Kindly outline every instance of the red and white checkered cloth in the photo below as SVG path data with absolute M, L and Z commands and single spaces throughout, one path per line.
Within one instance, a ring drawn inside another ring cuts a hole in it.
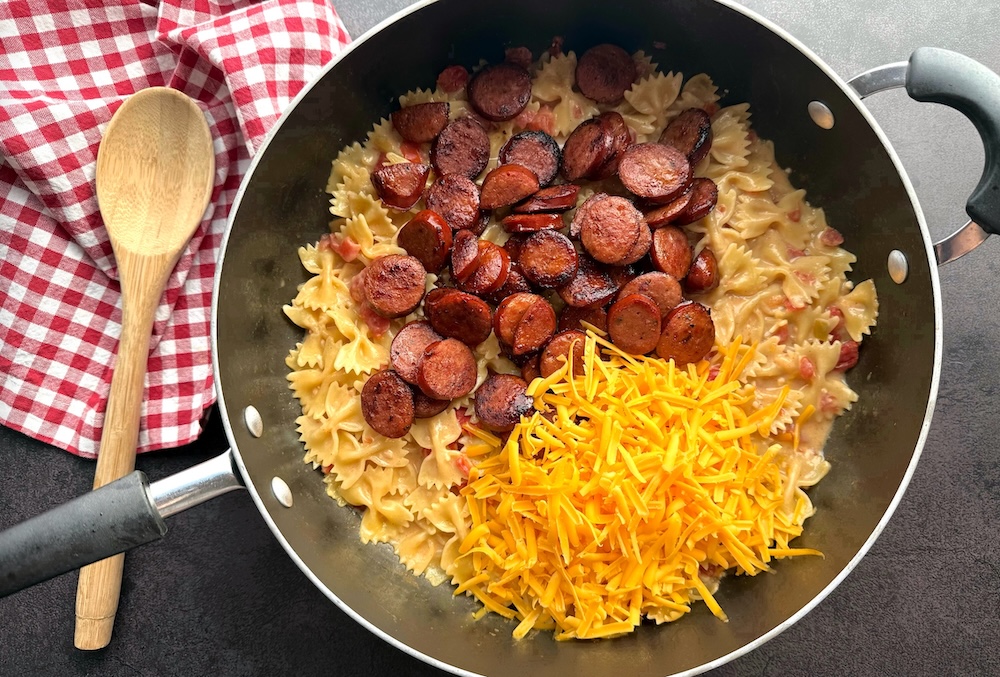
M 131 0 L 5 0 L 0 3 L 0 423 L 82 456 L 96 457 L 120 331 L 121 308 L 116 266 L 94 195 L 95 160 L 102 133 L 114 112 L 129 95 L 149 86 L 169 86 L 189 94 L 206 114 L 215 141 L 216 175 L 212 204 L 170 279 L 157 313 L 147 374 L 138 452 L 179 446 L 197 438 L 204 411 L 215 400 L 210 353 L 209 321 L 214 268 L 227 215 L 252 154 L 288 102 L 350 39 L 329 0 Z

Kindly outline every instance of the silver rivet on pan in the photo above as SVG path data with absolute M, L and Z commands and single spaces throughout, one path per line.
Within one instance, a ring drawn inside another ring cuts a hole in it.
M 258 411 L 254 406 L 250 405 L 244 409 L 244 421 L 250 433 L 255 437 L 260 437 L 263 432 L 263 423 L 260 415 Z
M 888 256 L 887 266 L 890 277 L 896 284 L 901 284 L 908 278 L 908 261 L 904 253 L 899 250 L 893 249 Z
M 808 112 L 811 118 L 816 125 L 824 129 L 829 129 L 833 128 L 835 121 L 833 113 L 827 105 L 819 101 L 813 100 L 808 105 Z
M 291 491 L 286 482 L 277 476 L 276 476 L 271 479 L 271 489 L 274 496 L 281 505 L 287 508 L 293 507 L 293 499 Z

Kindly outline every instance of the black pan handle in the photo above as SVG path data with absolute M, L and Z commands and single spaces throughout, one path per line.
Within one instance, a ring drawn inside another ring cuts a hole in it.
M 993 234 L 1000 234 L 1000 76 L 976 61 L 958 53 L 937 48 L 923 47 L 914 51 L 909 60 L 905 82 L 906 91 L 916 101 L 940 103 L 959 111 L 971 121 L 980 135 L 985 148 L 985 166 L 981 179 L 967 201 L 966 210 L 972 220 L 985 230 Z
M 85 565 L 162 538 L 168 529 L 164 519 L 217 496 L 244 487 L 231 450 L 190 468 L 150 484 L 144 473 L 138 471 L 70 501 L 0 533 L 0 598 Z
M 135 470 L 133 473 L 30 519 L 0 533 L 0 598 L 61 574 L 160 538 L 166 533 L 167 528 L 150 495 L 148 481 L 144 473 Z

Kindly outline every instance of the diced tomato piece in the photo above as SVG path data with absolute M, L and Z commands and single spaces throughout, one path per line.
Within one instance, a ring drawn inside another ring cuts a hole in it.
M 574 101 L 572 107 L 572 115 L 574 118 L 578 118 L 582 117 L 583 112 L 579 104 Z
M 820 410 L 826 413 L 839 413 L 840 407 L 835 399 L 830 393 L 823 389 L 820 396 Z
M 708 374 L 708 381 L 714 381 L 718 376 L 720 372 L 720 365 L 715 364 L 710 367 Z
M 801 208 L 797 208 L 792 211 L 787 213 L 788 218 L 792 221 L 798 223 L 801 219 Z
M 790 337 L 788 324 L 785 324 L 775 330 L 774 335 L 778 337 L 779 343 L 783 344 L 787 344 Z
M 423 158 L 421 152 L 420 145 L 407 141 L 403 141 L 400 147 L 401 155 L 411 163 L 423 163 Z
M 332 251 L 334 248 L 334 244 L 332 234 L 328 233 L 321 236 L 318 243 L 317 248 L 321 251 Z
M 332 470 L 332 465 L 333 464 L 329 465 L 322 466 L 322 471 L 323 473 L 329 475 Z
M 752 142 L 757 141 L 759 137 L 754 129 L 750 129 L 747 134 L 747 139 Z
M 795 271 L 795 276 L 801 281 L 806 284 L 814 284 L 816 281 L 816 277 L 814 274 L 804 271 Z
M 842 310 L 836 306 L 829 306 L 827 309 L 831 316 L 837 319 L 837 324 L 830 330 L 829 337 L 829 341 L 844 341 L 847 337 L 845 329 L 845 319 Z
M 832 227 L 829 227 L 820 233 L 819 239 L 822 244 L 833 247 L 843 245 L 844 239 L 841 233 Z
M 464 427 L 470 424 L 472 417 L 468 410 L 463 408 L 456 408 L 455 410 L 456 418 L 459 424 Z
M 791 312 L 796 312 L 801 310 L 805 308 L 805 303 L 799 302 L 787 297 L 786 297 L 784 301 L 784 305 L 787 310 Z
M 457 92 L 465 87 L 469 79 L 469 73 L 462 65 L 453 65 L 444 69 L 439 75 L 437 79 L 437 87 L 443 91 L 449 93 Z
M 367 269 L 363 269 L 351 279 L 348 286 L 352 300 L 359 304 L 366 301 L 366 294 L 364 288 L 364 279 Z
M 705 105 L 704 110 L 711 116 L 718 112 L 719 108 L 718 104 L 714 102 Z
M 800 358 L 800 363 L 799 367 L 800 375 L 805 381 L 811 381 L 814 379 L 816 372 L 816 366 L 810 358 L 804 356 Z
M 529 69 L 534 59 L 531 51 L 527 47 L 521 46 L 505 49 L 505 61 L 520 66 L 525 69 Z
M 469 459 L 463 455 L 458 455 L 455 461 L 455 464 L 465 477 L 468 477 L 471 469 L 471 465 Z
M 390 320 L 378 314 L 365 302 L 360 305 L 359 312 L 360 317 L 367 325 L 372 336 L 376 338 L 383 335 L 388 329 L 390 324 Z
M 339 255 L 347 262 L 351 262 L 356 259 L 361 250 L 360 245 L 347 235 L 341 239 L 336 245 L 336 249 Z
M 553 109 L 547 105 L 543 105 L 532 116 L 524 125 L 525 129 L 544 132 L 552 136 L 555 131 L 555 115 Z
M 842 342 L 839 358 L 834 370 L 845 371 L 853 367 L 857 364 L 859 357 L 859 343 L 855 341 L 851 340 Z
M 789 260 L 794 260 L 798 258 L 806 255 L 806 252 L 803 250 L 789 246 L 787 249 Z

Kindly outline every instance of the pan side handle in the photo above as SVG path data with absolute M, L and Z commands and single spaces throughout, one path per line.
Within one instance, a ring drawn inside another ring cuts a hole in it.
M 232 453 L 228 452 L 181 472 L 150 484 L 145 474 L 137 471 L 10 528 L 0 533 L 0 598 L 85 565 L 162 538 L 167 530 L 165 518 L 227 492 L 243 486 L 234 467 Z
M 940 103 L 961 112 L 974 124 L 984 144 L 985 164 L 980 181 L 967 201 L 966 210 L 971 220 L 951 235 L 934 245 L 937 262 L 943 264 L 956 260 L 982 243 L 991 234 L 1000 234 L 1000 76 L 976 61 L 959 53 L 937 48 L 923 47 L 914 51 L 908 61 L 880 66 L 860 74 L 847 82 L 862 98 L 894 88 L 905 87 L 910 97 L 917 101 Z

